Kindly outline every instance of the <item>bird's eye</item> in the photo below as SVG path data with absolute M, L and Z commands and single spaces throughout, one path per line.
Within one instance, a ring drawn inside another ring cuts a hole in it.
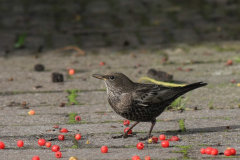
M 114 76 L 110 76 L 109 78 L 113 80 L 114 78 Z

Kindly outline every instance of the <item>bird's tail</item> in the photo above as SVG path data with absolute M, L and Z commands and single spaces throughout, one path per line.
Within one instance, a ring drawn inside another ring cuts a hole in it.
M 188 92 L 197 88 L 207 85 L 207 83 L 199 82 L 195 82 L 197 83 L 193 83 L 182 87 L 174 87 L 173 89 L 177 92 L 179 92 L 174 96 L 174 100 L 175 99 Z

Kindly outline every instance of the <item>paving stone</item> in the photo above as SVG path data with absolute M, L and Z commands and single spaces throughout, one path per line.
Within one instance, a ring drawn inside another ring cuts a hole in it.
M 189 158 L 196 159 L 213 158 L 208 155 L 200 155 L 200 148 L 208 146 L 217 147 L 221 153 L 228 147 L 235 147 L 239 151 L 238 143 L 239 131 L 239 90 L 236 83 L 231 83 L 231 79 L 235 79 L 238 84 L 239 80 L 239 68 L 238 57 L 239 43 L 208 44 L 204 44 L 197 46 L 192 46 L 184 44 L 158 49 L 139 49 L 128 51 L 122 51 L 106 49 L 86 51 L 87 56 L 77 56 L 76 51 L 47 51 L 40 54 L 33 50 L 18 50 L 10 52 L 6 57 L 0 57 L 0 102 L 0 141 L 5 142 L 6 149 L 0 151 L 1 156 L 5 159 L 31 159 L 34 155 L 38 155 L 43 159 L 53 159 L 54 155 L 49 149 L 38 147 L 37 142 L 38 138 L 52 139 L 52 144 L 59 144 L 62 149 L 63 159 L 68 159 L 72 156 L 85 159 L 130 159 L 134 155 L 138 155 L 143 159 L 147 154 L 153 159 L 178 159 Z M 177 135 L 181 140 L 177 142 L 170 142 L 170 148 L 160 148 L 160 141 L 156 144 L 149 144 L 144 140 L 145 149 L 140 151 L 135 148 L 139 137 L 146 136 L 152 123 L 139 123 L 133 130 L 134 136 L 124 139 L 110 139 L 114 135 L 121 135 L 125 127 L 122 122 L 124 118 L 116 114 L 108 104 L 105 83 L 90 76 L 95 73 L 102 74 L 112 72 L 122 72 L 129 76 L 133 81 L 137 81 L 141 77 L 146 76 L 147 70 L 153 68 L 173 74 L 175 83 L 191 83 L 199 81 L 208 82 L 207 86 L 195 90 L 183 96 L 183 101 L 187 99 L 184 106 L 185 110 L 181 113 L 177 111 L 165 111 L 158 118 L 152 134 L 157 137 L 161 134 L 165 134 L 169 138 Z M 69 103 L 67 90 L 76 89 L 78 105 L 67 105 L 59 107 L 60 102 Z M 52 129 L 53 125 L 58 125 L 69 130 L 66 134 L 66 141 L 60 142 L 55 139 L 60 133 L 57 129 Z M 59 72 L 63 74 L 65 80 L 63 84 L 56 84 L 51 82 L 51 72 Z M 68 120 L 70 112 L 79 115 L 82 119 L 77 123 Z M 43 64 L 46 70 L 42 72 L 34 72 L 34 64 Z M 26 141 L 25 148 L 16 148 L 16 142 L 19 138 Z M 104 154 L 100 153 L 101 145 L 107 145 L 110 153 Z M 76 68 L 76 74 L 67 76 L 67 68 Z M 180 133 L 179 120 L 183 120 L 186 130 Z M 160 61 L 166 53 L 169 57 L 169 61 L 165 65 Z M 81 141 L 74 141 L 73 137 L 77 132 L 82 135 Z M 225 66 L 226 60 L 235 60 L 232 66 Z M 21 104 L 24 100 L 30 109 L 21 109 Z M 180 153 L 183 147 L 189 147 L 186 154 Z M 28 115 L 28 111 L 34 109 L 37 115 Z M 98 66 L 101 61 L 107 62 L 105 66 Z M 216 159 L 224 159 L 223 155 L 217 155 Z M 13 101 L 17 104 L 11 106 L 7 105 Z M 43 86 L 42 88 L 34 89 L 37 85 Z M 35 54 L 39 54 L 39 58 L 34 58 Z M 91 144 L 85 144 L 88 139 Z M 186 71 L 189 67 L 193 71 Z M 199 110 L 193 110 L 195 106 Z M 71 148 L 77 145 L 77 149 Z M 12 76 L 13 81 L 9 81 Z M 180 66 L 183 70 L 179 71 Z

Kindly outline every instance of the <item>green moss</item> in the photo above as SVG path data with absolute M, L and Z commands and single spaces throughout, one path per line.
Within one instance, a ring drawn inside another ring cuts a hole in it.
M 68 124 L 74 124 L 78 121 L 75 120 L 75 116 L 77 116 L 77 113 L 73 112 L 74 113 L 69 113 L 69 117 L 68 115 L 69 119 L 67 123 Z
M 77 102 L 75 99 L 77 96 L 77 92 L 81 92 L 79 90 L 75 89 L 71 90 L 66 91 L 69 93 L 68 99 L 69 99 L 68 105 L 71 105 L 69 104 L 74 103 L 76 105 L 84 105 L 82 104 Z
M 74 148 L 72 149 L 77 148 L 79 147 L 76 145 L 74 145 L 70 148 Z
M 182 132 L 185 132 L 186 130 L 185 126 L 184 119 L 180 119 L 182 120 L 179 120 L 179 126 Z
M 199 144 L 196 146 L 209 146 L 209 144 Z
M 193 146 L 173 146 L 175 147 L 182 148 L 182 150 L 178 151 L 173 151 L 173 153 L 183 153 L 183 159 L 189 159 L 187 152 L 188 149 L 192 147 Z

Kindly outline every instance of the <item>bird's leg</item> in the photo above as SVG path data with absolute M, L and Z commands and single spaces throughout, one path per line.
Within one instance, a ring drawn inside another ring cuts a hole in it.
M 141 138 L 137 139 L 140 140 L 146 140 L 150 138 L 151 137 L 151 133 L 154 126 L 156 122 L 156 119 L 155 119 L 151 121 L 152 124 L 149 131 L 148 136 Z
M 121 137 L 126 138 L 128 137 L 128 132 L 135 126 L 140 122 L 137 122 L 131 126 L 123 135 L 117 136 L 112 136 L 113 139 L 118 138 L 123 138 Z

